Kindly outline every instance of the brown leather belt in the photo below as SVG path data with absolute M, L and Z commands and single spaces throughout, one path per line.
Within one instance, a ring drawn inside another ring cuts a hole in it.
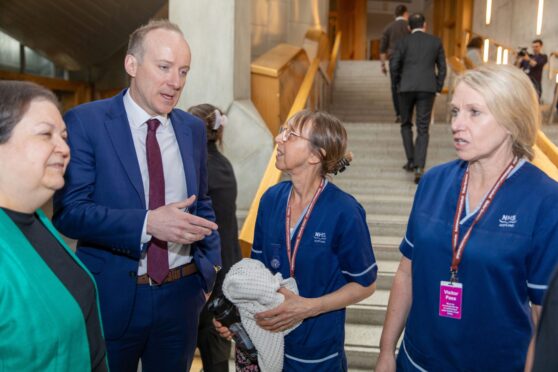
M 172 282 L 195 273 L 198 271 L 194 263 L 190 263 L 185 265 L 171 269 L 166 277 L 163 282 L 159 284 L 155 282 L 146 274 L 137 277 L 137 284 L 141 284 L 143 285 L 148 284 L 153 286 L 160 285 Z

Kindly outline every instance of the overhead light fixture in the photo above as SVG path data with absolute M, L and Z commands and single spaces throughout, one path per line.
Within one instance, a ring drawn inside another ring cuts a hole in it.
M 497 59 L 496 63 L 498 64 L 502 64 L 502 52 L 503 48 L 500 46 L 498 46 L 497 51 Z
M 488 62 L 489 54 L 489 39 L 485 39 L 484 41 L 483 54 L 483 60 L 485 63 Z
M 507 65 L 508 63 L 509 53 L 508 49 L 504 49 L 503 54 L 503 64 Z
M 543 12 L 544 4 L 544 0 L 539 0 L 538 4 L 537 21 L 536 32 L 536 36 L 541 35 L 542 27 Z
M 491 21 L 492 2 L 492 1 L 493 0 L 487 0 L 486 3 L 486 19 L 485 21 L 486 25 L 489 25 Z

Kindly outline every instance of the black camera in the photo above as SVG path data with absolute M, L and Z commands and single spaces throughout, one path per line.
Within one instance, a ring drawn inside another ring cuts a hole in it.
M 248 334 L 242 325 L 240 316 L 237 307 L 224 296 L 220 295 L 213 299 L 208 305 L 208 309 L 221 324 L 229 329 L 233 334 L 233 338 L 236 344 L 243 352 L 243 354 L 253 362 L 257 364 L 257 351 L 252 342 Z
M 520 57 L 523 57 L 527 55 L 529 55 L 528 50 L 526 47 L 520 47 L 519 49 L 518 47 L 518 51 L 517 55 Z

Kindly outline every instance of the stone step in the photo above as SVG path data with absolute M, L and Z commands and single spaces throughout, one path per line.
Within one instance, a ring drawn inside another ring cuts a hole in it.
M 365 157 L 361 155 L 364 154 L 363 150 L 358 148 L 351 148 L 354 158 L 348 169 L 360 171 L 366 171 L 369 169 L 384 169 L 401 170 L 403 173 L 402 165 L 406 162 L 402 145 L 398 152 L 394 149 L 392 155 L 381 155 Z M 455 157 L 455 152 L 451 150 L 445 151 L 438 150 L 440 151 L 431 151 L 427 152 L 427 163 L 438 163 L 446 161 L 449 158 Z
M 389 289 L 377 289 L 372 296 L 365 300 L 356 304 L 349 306 L 347 310 L 347 322 L 353 324 L 361 324 L 382 325 L 384 321 L 389 297 Z M 390 276 L 393 279 L 394 272 Z
M 355 144 L 353 147 L 353 141 L 349 138 L 348 145 L 348 149 L 353 153 L 353 160 L 350 164 L 357 164 L 366 161 L 397 159 L 401 160 L 405 159 L 405 155 L 401 139 L 399 139 L 399 143 L 394 143 L 382 145 L 376 143 L 376 141 L 365 147 L 365 146 Z M 454 148 L 444 147 L 429 146 L 427 153 L 427 157 L 446 157 L 449 159 L 457 157 Z
M 371 235 L 398 237 L 403 238 L 405 234 L 408 219 L 408 215 L 389 215 L 369 214 L 367 217 L 367 221 L 370 231 Z
M 375 366 L 379 353 L 379 342 L 382 330 L 382 326 L 378 325 L 366 325 L 346 323 L 345 328 L 345 350 L 349 365 L 353 368 L 358 368 L 372 370 Z
M 387 194 L 389 192 L 389 196 L 404 196 L 413 197 L 416 190 L 416 186 L 413 182 L 399 183 L 394 183 L 390 180 L 368 180 L 366 179 L 356 180 L 349 178 L 338 178 L 333 182 L 340 188 L 356 197 L 360 201 L 363 197 Z
M 403 171 L 401 168 L 385 169 L 373 166 L 363 167 L 350 167 L 346 168 L 348 169 L 342 173 L 347 179 L 351 178 L 352 179 L 379 180 L 391 180 L 394 182 L 413 182 L 414 176 L 412 173 Z
M 399 260 L 392 260 L 378 259 L 378 272 L 377 287 L 377 291 L 385 290 L 389 291 L 391 288 L 395 274 L 399 265 Z M 388 302 L 385 302 L 386 307 Z
M 379 136 L 370 138 L 354 137 L 349 138 L 350 143 L 351 147 L 356 147 L 361 146 L 365 148 L 373 147 L 378 145 L 380 140 L 382 146 L 392 146 L 396 145 L 402 147 L 402 140 L 400 135 L 398 136 L 393 135 L 391 136 Z M 438 135 L 430 135 L 429 141 L 428 148 L 440 148 L 453 149 L 454 147 L 451 137 L 447 137 Z
M 409 216 L 412 206 L 413 198 L 407 196 L 375 195 L 373 196 L 359 196 L 358 202 L 359 201 L 365 210 L 367 214 L 392 214 L 400 216 Z

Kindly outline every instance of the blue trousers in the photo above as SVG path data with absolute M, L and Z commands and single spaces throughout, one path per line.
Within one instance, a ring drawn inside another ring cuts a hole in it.
M 205 297 L 202 287 L 202 279 L 199 272 L 179 280 L 159 286 L 137 285 L 134 307 L 130 322 L 124 335 L 120 339 L 106 341 L 109 365 L 111 372 L 136 372 L 141 358 L 143 372 L 168 372 L 189 371 L 192 362 L 197 340 L 198 318 L 205 301 Z

